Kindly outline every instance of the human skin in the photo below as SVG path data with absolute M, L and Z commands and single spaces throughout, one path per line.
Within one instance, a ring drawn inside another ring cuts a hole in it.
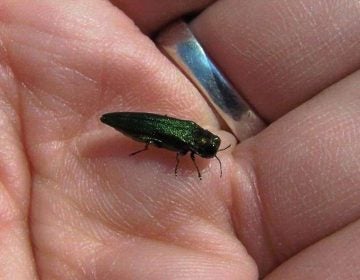
M 145 6 L 141 1 L 59 1 L 1 0 L 0 8 L 0 279 L 259 279 L 359 279 L 360 239 L 360 125 L 360 4 L 357 0 L 311 1 L 259 1 L 147 1 Z M 269 126 L 257 135 L 239 144 L 230 133 L 222 130 L 220 123 L 201 95 L 183 75 L 156 47 L 150 37 L 175 17 L 198 10 L 205 10 L 190 23 L 191 28 L 209 54 Z M 109 111 L 146 111 L 193 120 L 221 136 L 223 146 L 232 143 L 232 149 L 219 153 L 224 170 L 220 179 L 217 160 L 197 159 L 204 178 L 200 182 L 189 157 L 182 158 L 177 178 L 174 174 L 175 153 L 154 148 L 132 158 L 128 154 L 143 147 L 101 123 L 98 117 Z

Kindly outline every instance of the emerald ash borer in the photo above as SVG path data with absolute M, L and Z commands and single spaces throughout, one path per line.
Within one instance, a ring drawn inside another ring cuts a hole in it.
M 201 174 L 195 160 L 195 155 L 205 158 L 210 158 L 214 157 L 218 160 L 220 167 L 220 178 L 222 175 L 222 167 L 220 159 L 216 156 L 217 152 L 227 149 L 230 145 L 223 149 L 219 149 L 221 139 L 207 130 L 201 127 L 192 121 L 179 119 L 171 117 L 151 113 L 137 112 L 113 112 L 102 115 L 100 120 L 104 123 L 110 126 L 136 141 L 145 143 L 145 147 L 130 154 L 132 156 L 147 150 L 150 144 L 176 152 L 176 159 L 175 174 L 176 176 L 179 163 L 179 156 L 184 155 L 190 152 L 190 157 L 196 168 L 198 175 L 201 181 Z

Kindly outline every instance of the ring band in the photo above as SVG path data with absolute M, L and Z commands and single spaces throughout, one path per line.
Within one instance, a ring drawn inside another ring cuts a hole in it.
M 189 28 L 187 24 L 181 21 L 174 24 L 168 27 L 157 37 L 156 41 L 159 47 L 184 73 L 212 105 L 231 130 L 234 135 L 241 141 L 256 134 L 265 127 L 265 124 L 250 107 L 249 105 L 240 95 L 230 83 L 221 73 L 207 55 Z

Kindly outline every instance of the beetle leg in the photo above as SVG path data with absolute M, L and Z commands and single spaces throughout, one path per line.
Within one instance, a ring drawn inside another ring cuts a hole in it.
M 129 156 L 133 156 L 141 152 L 148 150 L 149 143 L 150 144 L 152 143 L 149 142 L 147 143 L 146 143 L 144 148 L 140 150 L 134 152 L 130 154 L 129 155 Z
M 181 152 L 177 152 L 176 155 L 176 161 L 175 172 L 175 176 L 177 176 L 177 172 L 179 163 L 179 159 L 180 155 L 184 155 L 188 152 L 186 151 L 179 151 Z
M 179 166 L 179 160 L 180 152 L 177 152 L 176 155 L 176 161 L 175 172 L 175 176 L 177 176 L 178 164 Z
M 197 170 L 199 179 L 202 180 L 202 177 L 198 167 L 195 160 L 195 153 L 193 152 L 192 151 L 190 155 L 191 157 L 191 158 Z

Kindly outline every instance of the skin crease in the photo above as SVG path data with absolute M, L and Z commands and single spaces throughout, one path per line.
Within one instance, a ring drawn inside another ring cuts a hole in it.
M 359 31 L 360 6 L 358 1 L 263 1 L 219 1 L 212 5 L 207 1 L 183 2 L 178 6 L 163 1 L 155 11 L 137 1 L 55 1 L 5 0 L 0 3 L 0 205 L 0 279 L 259 279 L 359 279 L 358 261 L 360 256 L 359 221 L 360 112 Z M 155 32 L 172 17 L 200 9 L 206 10 L 191 23 L 192 29 L 219 66 L 255 108 L 271 125 L 254 137 L 238 145 L 229 133 L 222 131 L 216 118 L 204 100 L 176 67 L 165 58 L 142 30 Z M 175 153 L 154 148 L 133 158 L 127 154 L 142 147 L 99 122 L 100 114 L 115 111 L 147 111 L 195 121 L 219 135 L 224 146 L 231 142 L 234 148 L 219 154 L 223 167 L 223 177 L 219 178 L 218 162 L 197 158 L 204 180 L 199 181 L 189 157 L 181 160 L 178 177 L 174 176 Z M 153 21 L 155 12 L 163 15 L 170 14 Z

